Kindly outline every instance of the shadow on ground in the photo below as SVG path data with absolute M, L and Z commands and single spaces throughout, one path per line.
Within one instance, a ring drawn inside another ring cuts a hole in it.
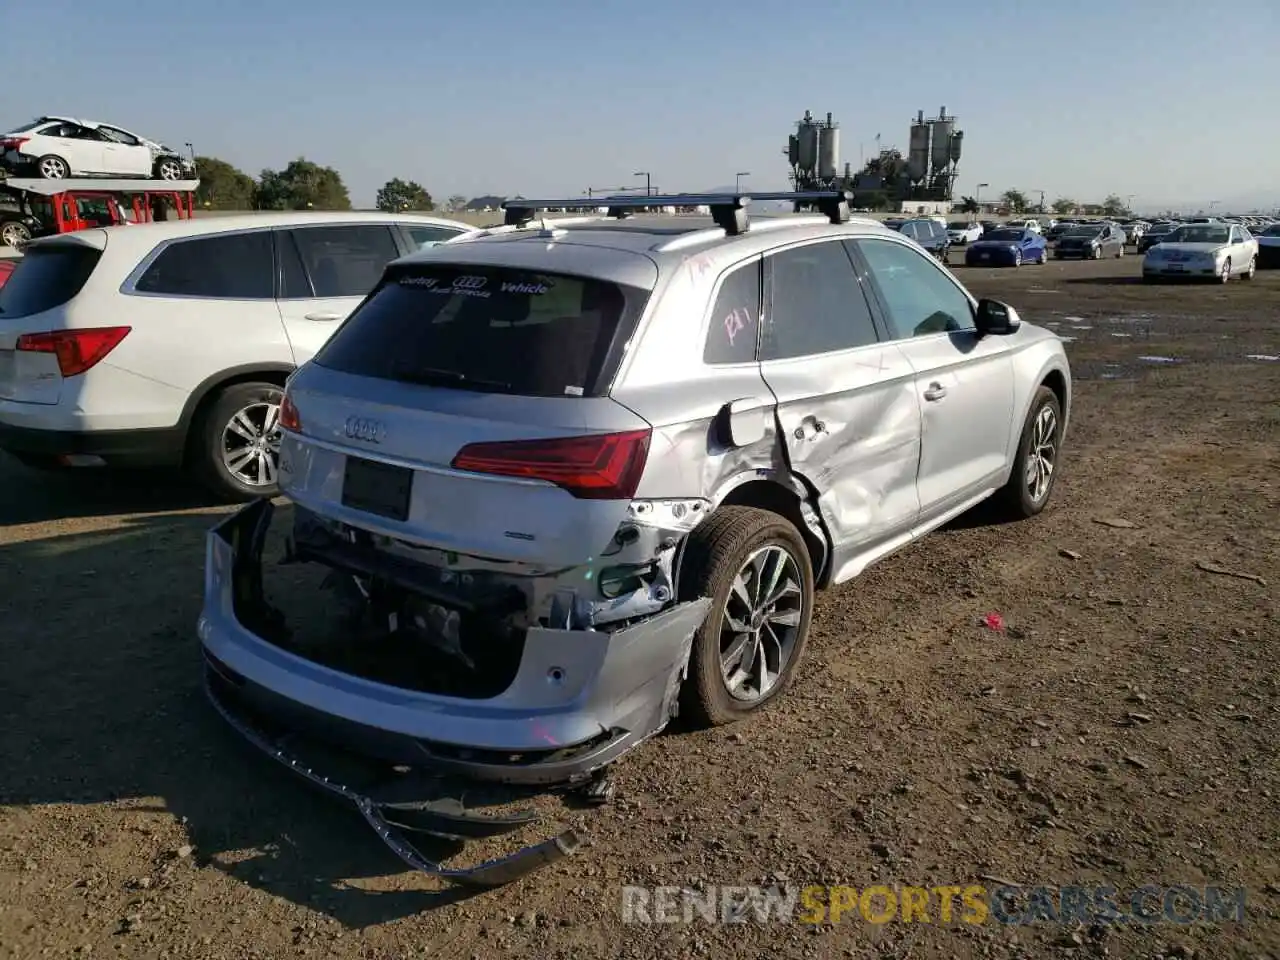
M 1109 276 L 1099 277 L 1070 277 L 1061 279 L 1063 283 L 1075 285 L 1102 286 L 1130 286 L 1141 285 L 1145 282 L 1141 276 L 1123 276 L 1119 277 Z
M 5 596 L 0 647 L 8 693 L 0 700 L 0 750 L 10 774 L 0 786 L 0 804 L 92 804 L 124 799 L 161 797 L 165 811 L 185 821 L 201 860 L 250 885 L 326 913 L 350 927 L 365 927 L 455 901 L 467 895 L 459 890 L 373 892 L 352 887 L 349 881 L 397 873 L 405 869 L 351 807 L 309 788 L 237 738 L 205 702 L 195 626 L 201 604 L 205 534 L 217 515 L 130 516 L 110 529 L 0 545 L 0 580 L 20 587 Z M 74 606 L 60 600 L 73 593 Z
M 0 527 L 68 519 L 107 516 L 145 512 L 194 509 L 216 505 L 215 499 L 179 471 L 157 470 L 57 469 L 45 470 L 26 467 L 0 452 L 0 481 L 7 495 L 0 501 Z

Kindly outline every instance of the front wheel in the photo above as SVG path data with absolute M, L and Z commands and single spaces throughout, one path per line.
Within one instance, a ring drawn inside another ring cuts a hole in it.
M 181 164 L 175 157 L 163 157 L 156 161 L 153 172 L 157 178 L 168 181 L 176 181 L 182 179 L 183 172 Z
M 1227 258 L 1224 262 L 1219 278 L 1219 280 L 1223 285 L 1230 281 L 1232 273 L 1232 262 L 1230 258 Z
M 1056 394 L 1049 387 L 1041 386 L 1036 393 L 1024 426 L 1010 476 L 1006 484 L 996 495 L 1003 513 L 1013 519 L 1031 518 L 1041 512 L 1048 503 L 1057 477 L 1062 436 L 1062 411 Z
M 1247 281 L 1253 280 L 1256 274 L 1257 266 L 1256 257 L 1250 260 L 1247 270 L 1241 275 L 1241 279 Z
M 796 526 L 775 513 L 746 506 L 722 507 L 691 533 L 684 549 L 680 577 L 680 599 L 712 598 L 712 609 L 694 636 L 687 676 L 680 691 L 680 712 L 699 727 L 727 724 L 757 711 L 788 689 L 807 642 L 814 597 L 814 578 L 808 549 Z
M 278 492 L 278 468 L 280 443 L 279 410 L 284 393 L 278 385 L 262 382 L 251 382 L 232 385 L 221 392 L 205 412 L 193 438 L 193 465 L 201 479 L 213 492 L 224 499 L 236 502 L 275 496 Z
M 1022 256 L 1020 251 L 1015 251 L 1013 258 L 1013 265 L 1016 269 L 1022 265 Z

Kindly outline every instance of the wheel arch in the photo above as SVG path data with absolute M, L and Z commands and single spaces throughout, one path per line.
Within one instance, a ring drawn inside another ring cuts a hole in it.
M 263 382 L 275 384 L 283 388 L 288 378 L 296 368 L 292 365 L 283 363 L 257 363 L 237 366 L 222 371 L 207 378 L 193 390 L 184 406 L 178 425 L 183 439 L 184 460 L 189 453 L 192 426 L 198 422 L 201 415 L 214 403 L 221 392 L 234 385 L 251 382 Z
M 824 587 L 828 581 L 831 549 L 829 537 L 823 527 L 817 510 L 811 506 L 817 500 L 796 478 L 785 478 L 774 475 L 764 476 L 756 475 L 742 478 L 732 484 L 716 503 L 716 508 L 724 506 L 749 506 L 776 514 L 787 520 L 798 530 L 808 549 L 816 587 Z

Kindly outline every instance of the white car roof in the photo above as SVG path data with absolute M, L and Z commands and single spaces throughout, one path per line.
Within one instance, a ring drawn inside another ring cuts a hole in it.
M 102 249 L 109 243 L 113 249 L 128 244 L 147 249 L 169 239 L 201 236 L 246 229 L 298 226 L 319 226 L 344 223 L 402 223 L 449 227 L 470 233 L 476 229 L 473 225 L 443 218 L 411 213 L 391 214 L 374 211 L 289 211 L 199 217 L 193 220 L 173 220 L 94 228 L 33 240 L 32 245 L 63 241 L 82 242 Z

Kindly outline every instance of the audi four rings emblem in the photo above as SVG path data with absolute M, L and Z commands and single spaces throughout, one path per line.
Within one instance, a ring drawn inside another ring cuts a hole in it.
M 380 443 L 382 438 L 385 434 L 385 429 L 381 421 L 353 416 L 345 420 L 344 433 L 347 438 L 365 441 L 372 443 Z
M 463 276 L 455 278 L 451 286 L 456 289 L 472 290 L 476 290 L 485 286 L 487 282 L 487 278 L 482 276 Z

